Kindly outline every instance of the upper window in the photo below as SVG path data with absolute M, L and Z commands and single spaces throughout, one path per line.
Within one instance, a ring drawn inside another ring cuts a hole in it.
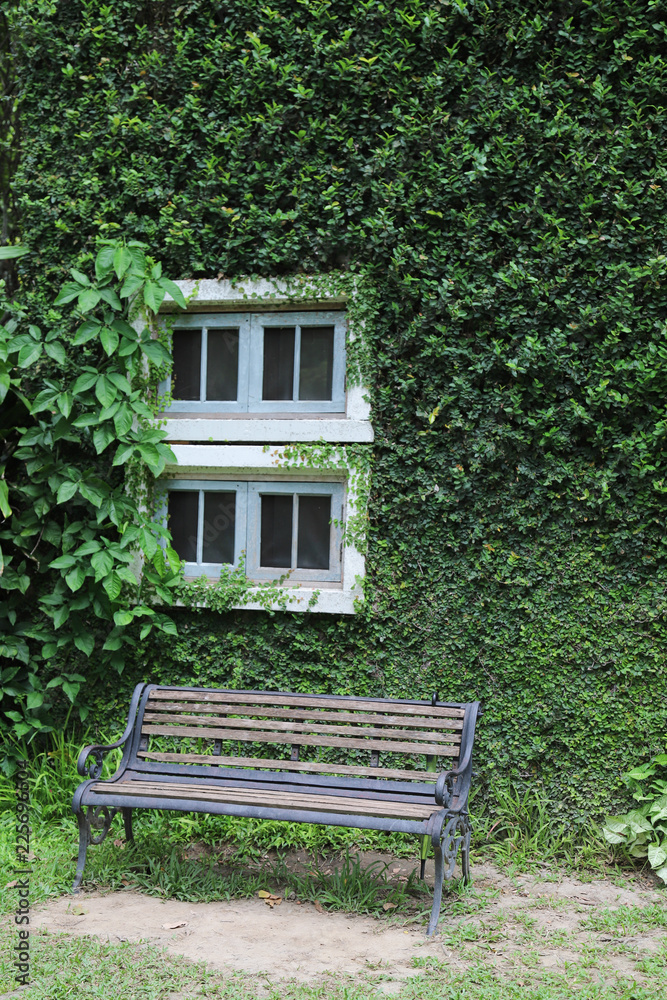
M 168 412 L 271 413 L 343 413 L 345 409 L 345 320 L 343 312 L 307 312 L 198 314 L 178 317 L 174 322 L 172 345 L 173 367 L 171 376 L 161 384 L 160 391 L 172 395 Z

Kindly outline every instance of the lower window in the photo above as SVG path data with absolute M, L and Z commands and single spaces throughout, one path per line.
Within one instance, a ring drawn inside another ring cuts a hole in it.
M 185 576 L 218 576 L 222 565 L 237 565 L 243 551 L 246 555 L 245 566 L 248 577 L 260 581 L 276 579 L 287 574 L 290 582 L 341 582 L 341 559 L 344 488 L 341 482 L 247 482 L 174 480 L 166 486 L 166 514 L 174 549 L 185 562 Z

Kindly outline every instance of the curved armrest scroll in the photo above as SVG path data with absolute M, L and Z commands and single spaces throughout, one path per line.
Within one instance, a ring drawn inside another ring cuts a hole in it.
M 77 763 L 77 773 L 83 777 L 97 779 L 101 776 L 104 757 L 109 751 L 119 748 L 125 744 L 134 730 L 135 718 L 140 697 L 146 686 L 145 682 L 136 686 L 131 703 L 126 729 L 121 737 L 116 742 L 106 745 L 95 744 L 84 747 L 79 755 Z M 94 757 L 94 762 L 86 768 L 87 761 L 90 756 Z

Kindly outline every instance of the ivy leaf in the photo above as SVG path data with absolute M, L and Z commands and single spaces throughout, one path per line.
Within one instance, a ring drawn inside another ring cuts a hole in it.
M 82 566 L 77 565 L 65 576 L 65 580 L 69 588 L 74 592 L 78 590 L 82 586 L 86 575 L 85 570 Z
M 110 356 L 114 353 L 118 346 L 119 342 L 119 334 L 114 330 L 106 326 L 101 329 L 100 340 L 103 348 L 107 355 Z
M 97 380 L 95 388 L 95 393 L 99 401 L 104 407 L 108 407 L 115 400 L 117 392 L 113 384 L 102 374 Z
M 57 502 L 58 504 L 66 502 L 74 496 L 78 489 L 78 482 L 66 481 L 59 486 L 57 493 Z
M 92 288 L 87 288 L 79 295 L 78 306 L 81 312 L 89 311 L 97 305 L 101 297 L 101 293 L 98 289 Z

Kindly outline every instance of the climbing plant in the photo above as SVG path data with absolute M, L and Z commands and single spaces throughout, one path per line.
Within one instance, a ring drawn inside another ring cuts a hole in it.
M 150 367 L 163 367 L 170 357 L 144 322 L 128 323 L 131 312 L 153 316 L 167 290 L 185 307 L 183 296 L 138 241 L 104 241 L 95 257 L 93 275 L 74 269 L 53 304 L 67 309 L 47 330 L 32 324 L 20 308 L 8 303 L 9 320 L 0 329 L 0 431 L 3 448 L 0 481 L 0 641 L 3 724 L 21 738 L 52 728 L 52 696 L 62 692 L 84 720 L 87 712 L 83 683 L 92 686 L 109 670 L 119 675 L 131 650 L 155 629 L 175 635 L 174 622 L 155 603 L 169 604 L 180 564 L 163 526 L 154 520 L 143 502 L 142 479 L 160 474 L 172 453 L 155 424 L 155 409 L 149 405 Z
M 665 533 L 667 354 L 667 126 L 664 4 L 579 0 L 554 2 L 401 0 L 273 0 L 267 5 L 207 0 L 24 0 L 11 14 L 19 69 L 23 148 L 14 188 L 29 254 L 17 261 L 29 322 L 47 332 L 53 293 L 71 266 L 80 271 L 100 234 L 143 241 L 176 278 L 264 276 L 347 273 L 374 291 L 364 322 L 364 380 L 371 398 L 374 432 L 368 505 L 365 602 L 355 617 L 175 609 L 179 638 L 147 634 L 121 680 L 90 693 L 97 714 L 121 715 L 123 686 L 140 677 L 363 693 L 483 699 L 476 760 L 483 789 L 502 781 L 541 785 L 563 816 L 580 821 L 616 807 L 622 770 L 665 749 L 667 537 Z

